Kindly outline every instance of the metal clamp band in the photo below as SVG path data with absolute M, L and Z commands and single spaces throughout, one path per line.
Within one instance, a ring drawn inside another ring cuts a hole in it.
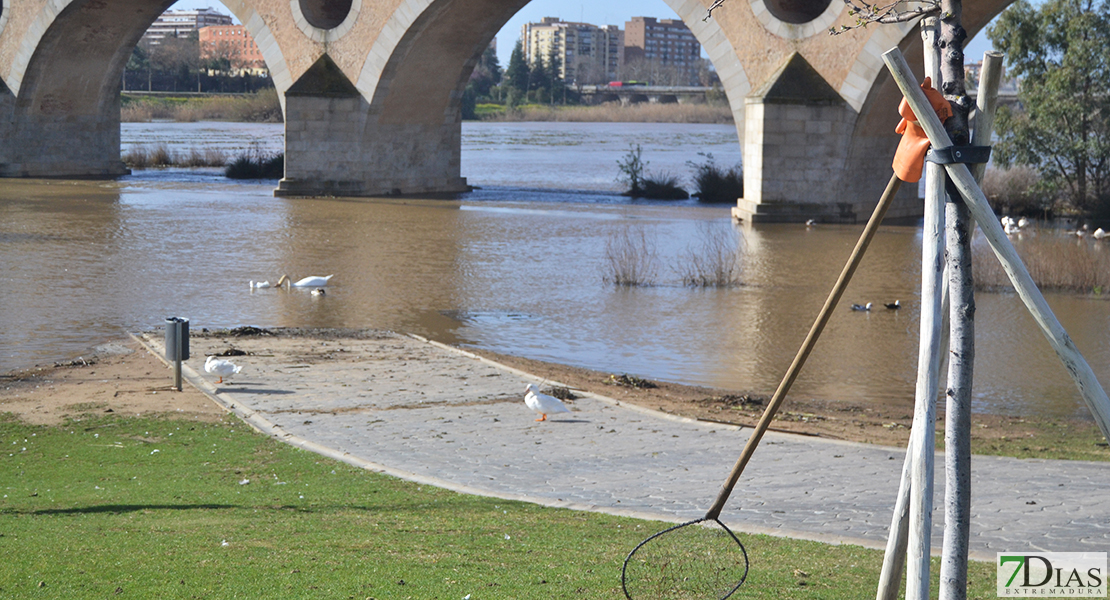
M 936 149 L 930 149 L 926 155 L 927 161 L 939 164 L 951 164 L 955 163 L 976 164 L 985 163 L 989 161 L 991 150 L 991 146 L 949 146 L 951 147 Z

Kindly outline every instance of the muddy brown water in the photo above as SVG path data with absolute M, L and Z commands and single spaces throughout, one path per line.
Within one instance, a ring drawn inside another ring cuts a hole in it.
M 732 225 L 727 207 L 629 201 L 591 183 L 603 169 L 611 176 L 628 141 L 612 139 L 614 126 L 597 130 L 595 147 L 584 148 L 579 139 L 593 125 L 501 124 L 464 142 L 464 174 L 483 188 L 458 199 L 273 199 L 274 182 L 230 183 L 213 171 L 146 171 L 114 182 L 0 180 L 0 372 L 73 356 L 123 331 L 160 327 L 167 316 L 189 317 L 193 328 L 238 326 L 373 327 L 420 334 L 444 342 L 643 377 L 769 394 L 780 380 L 863 227 L 779 225 L 744 228 Z M 911 408 L 918 333 L 920 228 L 883 226 L 791 394 L 856 403 L 875 402 Z M 1018 298 L 1012 294 L 978 294 L 975 410 L 1028 416 L 1071 416 L 1085 413 L 1075 389 Z M 1110 302 L 1097 298 L 1048 294 L 1049 303 L 1103 382 L 1110 382 Z M 701 240 L 716 231 L 744 249 L 742 285 L 721 289 L 683 288 L 678 271 Z M 606 241 L 622 231 L 641 233 L 654 244 L 660 265 L 656 286 L 623 288 L 604 282 Z M 673 125 L 635 129 L 647 148 L 668 148 L 665 161 L 694 160 L 705 147 L 728 149 L 731 126 L 703 126 L 692 133 Z M 323 297 L 300 290 L 249 290 L 248 281 L 276 280 L 285 273 L 293 277 L 336 274 Z M 546 175 L 554 184 L 523 187 L 513 166 L 516 152 L 543 156 L 561 176 Z M 851 312 L 846 304 L 870 302 L 871 312 Z M 899 299 L 901 310 L 885 310 L 881 304 Z

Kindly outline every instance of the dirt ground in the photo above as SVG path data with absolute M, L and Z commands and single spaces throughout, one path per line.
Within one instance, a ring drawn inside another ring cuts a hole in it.
M 172 370 L 130 338 L 103 344 L 89 357 L 0 375 L 0 413 L 12 413 L 30 424 L 56 424 L 83 414 L 110 413 L 147 416 L 172 414 L 180 418 L 211 420 L 221 419 L 225 412 L 209 398 L 186 383 L 183 392 L 172 390 Z M 643 380 L 617 373 L 608 373 L 480 351 L 475 353 L 549 380 L 655 410 L 706 421 L 751 426 L 759 420 L 769 397 L 748 391 L 714 389 Z M 902 446 L 907 442 L 912 418 L 911 410 L 840 402 L 827 402 L 788 397 L 773 423 L 772 430 L 876 444 Z M 1020 418 L 976 414 L 975 437 L 980 440 L 1012 440 L 1036 437 L 1038 429 Z M 343 339 L 365 337 L 366 332 L 343 330 L 287 330 L 273 341 L 280 345 L 282 336 L 317 337 L 341 344 Z M 344 360 L 341 350 L 331 355 L 337 360 Z M 943 432 L 943 415 L 937 429 Z
M 214 421 L 223 417 L 225 411 L 204 394 L 185 383 L 180 393 L 173 388 L 172 370 L 133 339 L 113 341 L 99 346 L 100 350 L 82 358 L 0 375 L 0 413 L 12 413 L 30 424 L 51 425 L 60 424 L 69 418 L 87 414 L 108 413 L 136 416 L 149 416 L 172 414 L 180 418 Z

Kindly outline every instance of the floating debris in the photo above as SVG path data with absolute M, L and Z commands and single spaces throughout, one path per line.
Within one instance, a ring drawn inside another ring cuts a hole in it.
M 657 388 L 656 384 L 648 380 L 625 374 L 619 375 L 610 375 L 606 383 L 616 385 L 638 389 L 650 389 Z

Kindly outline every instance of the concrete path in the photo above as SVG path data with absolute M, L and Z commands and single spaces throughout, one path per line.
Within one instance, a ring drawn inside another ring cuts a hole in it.
M 375 470 L 463 492 L 679 523 L 701 517 L 715 497 L 751 430 L 686 420 L 591 395 L 573 402 L 573 412 L 539 423 L 523 403 L 523 389 L 534 377 L 445 346 L 391 333 L 365 339 L 323 341 L 306 338 L 193 338 L 186 379 L 262 431 L 294 444 Z M 905 450 L 768 432 L 742 477 L 720 519 L 737 530 L 880 548 L 884 547 Z M 972 555 L 993 562 L 996 552 L 1045 551 L 1107 551 L 1110 547 L 1110 464 L 977 456 L 973 457 Z M 231 385 L 214 386 L 202 367 L 205 353 L 219 352 L 231 344 L 255 355 L 231 359 L 245 367 Z M 939 552 L 943 517 L 943 466 L 937 473 L 933 548 Z M 160 356 L 161 340 L 154 334 L 143 341 Z

